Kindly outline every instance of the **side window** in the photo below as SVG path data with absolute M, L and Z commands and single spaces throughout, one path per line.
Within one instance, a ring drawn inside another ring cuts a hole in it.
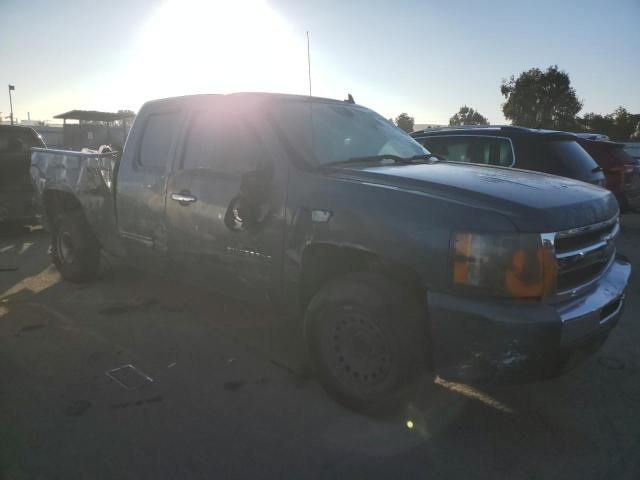
M 237 114 L 221 115 L 211 111 L 202 111 L 196 113 L 192 119 L 183 152 L 183 169 L 187 170 L 200 169 L 205 169 L 219 174 L 228 175 L 242 174 L 254 169 L 260 165 L 267 155 L 259 133 L 253 124 L 247 119 Z
M 220 148 L 223 139 L 220 130 L 216 116 L 212 112 L 204 111 L 200 111 L 195 113 L 191 120 L 183 152 L 183 169 L 187 170 L 200 169 L 217 169 L 215 151 Z
M 421 142 L 430 152 L 444 156 L 448 161 L 465 162 L 488 165 L 511 166 L 513 162 L 513 153 L 509 139 L 477 136 L 465 136 L 457 135 L 455 136 L 426 138 Z
M 429 138 L 425 139 L 423 144 L 430 152 L 441 155 L 450 161 L 462 162 L 485 163 L 483 152 L 478 149 L 482 149 L 482 144 L 477 137 L 468 137 L 455 135 L 457 136 L 446 136 Z
M 493 165 L 508 167 L 512 166 L 514 162 L 513 150 L 511 142 L 507 139 L 501 138 L 495 138 L 493 143 L 492 148 L 490 159 L 490 164 Z
M 169 161 L 174 138 L 177 132 L 179 116 L 177 112 L 167 112 L 163 113 L 152 114 L 148 117 L 142 137 L 139 154 L 139 163 L 142 167 L 147 168 L 164 169 Z
M 428 151 L 435 154 L 440 155 L 450 160 L 448 153 L 448 148 L 449 138 L 445 137 L 428 137 L 419 141 Z

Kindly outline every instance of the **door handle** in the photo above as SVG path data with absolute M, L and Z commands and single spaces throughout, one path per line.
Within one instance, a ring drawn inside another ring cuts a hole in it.
M 178 202 L 181 206 L 186 206 L 197 201 L 197 198 L 187 191 L 183 191 L 178 193 L 171 193 L 171 199 Z

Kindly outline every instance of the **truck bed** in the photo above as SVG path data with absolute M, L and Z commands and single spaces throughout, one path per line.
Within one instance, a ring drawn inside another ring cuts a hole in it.
M 34 189 L 34 203 L 44 227 L 50 229 L 53 218 L 49 218 L 49 214 L 44 207 L 47 196 L 54 196 L 65 201 L 76 201 L 81 207 L 94 232 L 105 249 L 117 253 L 119 249 L 119 242 L 117 236 L 115 205 L 115 173 L 119 152 L 99 153 L 82 152 L 40 148 L 33 148 L 31 156 L 31 177 Z

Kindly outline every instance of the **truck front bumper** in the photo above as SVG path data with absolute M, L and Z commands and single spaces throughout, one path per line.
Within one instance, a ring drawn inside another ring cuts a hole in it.
M 434 366 L 437 374 L 444 378 L 473 383 L 533 381 L 556 376 L 597 350 L 602 345 L 621 316 L 624 304 L 624 294 L 631 271 L 630 264 L 621 258 L 616 258 L 602 277 L 586 292 L 559 303 L 471 298 L 429 291 L 428 298 Z

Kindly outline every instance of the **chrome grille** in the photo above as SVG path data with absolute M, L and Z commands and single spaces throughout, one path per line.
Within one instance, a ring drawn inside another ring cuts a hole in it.
M 608 221 L 589 226 L 556 233 L 554 237 L 554 251 L 557 268 L 557 291 L 560 295 L 588 284 L 597 278 L 608 266 L 615 255 L 616 250 L 614 241 L 619 232 L 619 220 L 617 216 Z

